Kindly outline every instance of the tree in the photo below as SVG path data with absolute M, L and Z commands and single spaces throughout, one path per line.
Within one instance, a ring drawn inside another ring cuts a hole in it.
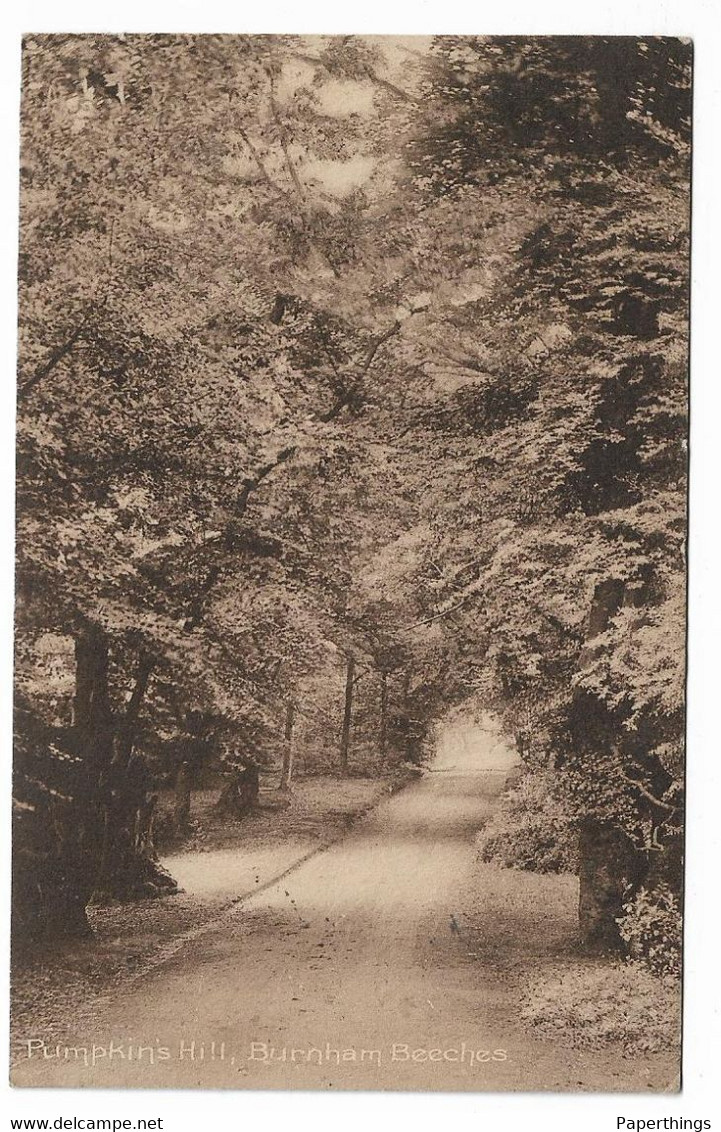
M 457 506 L 444 504 L 438 551 L 445 582 L 444 616 L 456 618 L 459 633 L 481 637 L 482 688 L 496 687 L 525 758 L 557 764 L 559 787 L 574 806 L 582 834 L 581 932 L 592 945 L 615 943 L 624 886 L 670 869 L 678 886 L 683 678 L 683 538 L 685 527 L 685 455 L 689 81 L 690 46 L 682 42 L 681 40 L 442 40 L 437 43 L 438 76 L 431 88 L 444 109 L 437 127 L 413 142 L 419 188 L 427 208 L 484 209 L 485 241 L 506 264 L 505 276 L 488 279 L 446 331 L 447 355 L 466 380 L 424 426 L 425 443 L 435 430 L 454 438 L 463 488 Z M 468 434 L 484 437 L 482 456 L 461 445 Z M 647 646 L 665 624 L 665 646 L 653 655 Z M 497 210 L 503 201 L 511 214 L 504 231 Z
M 320 276 L 333 281 L 352 256 L 364 202 L 356 192 L 327 191 L 327 168 L 343 166 L 349 124 L 313 110 L 315 70 L 330 79 L 358 58 L 352 47 L 315 60 L 305 83 L 292 82 L 294 39 L 161 36 L 30 36 L 24 44 L 18 535 L 18 688 L 34 688 L 37 640 L 50 631 L 76 644 L 76 711 L 67 723 L 69 744 L 84 770 L 69 801 L 79 813 L 74 839 L 56 850 L 80 863 L 63 889 L 72 908 L 84 908 L 92 891 L 122 897 L 164 877 L 153 860 L 149 827 L 154 785 L 148 753 L 155 743 L 152 718 L 174 713 L 160 689 L 170 690 L 185 712 L 225 716 L 245 737 L 267 735 L 273 726 L 263 708 L 271 670 L 283 663 L 290 691 L 343 599 L 345 558 L 364 521 L 338 522 L 345 506 L 361 492 L 362 475 L 349 471 L 360 444 L 337 421 L 361 405 L 361 389 L 396 326 L 384 316 L 354 323 L 360 304 L 355 290 L 335 322 L 309 297 Z M 188 743 L 177 742 L 181 823 L 187 816 Z M 18 761 L 18 804 L 32 814 L 30 778 Z M 44 920 L 43 907 L 29 908 L 29 920 Z M 31 707 L 47 723 L 42 696 Z M 328 486 L 318 507 L 318 473 Z M 131 834 L 145 814 L 142 838 Z M 37 889 L 21 884 L 32 904 Z

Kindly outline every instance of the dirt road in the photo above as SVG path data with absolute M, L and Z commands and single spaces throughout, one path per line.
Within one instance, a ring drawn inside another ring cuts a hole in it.
M 673 1087 L 667 1058 L 626 1059 L 619 1052 L 585 1053 L 533 1039 L 520 1023 L 517 984 L 508 974 L 510 957 L 527 959 L 572 946 L 574 892 L 571 880 L 562 891 L 563 921 L 547 934 L 542 925 L 550 878 L 524 877 L 513 901 L 497 870 L 476 863 L 473 838 L 502 789 L 509 760 L 484 733 L 447 735 L 436 765 L 419 781 L 383 803 L 340 842 L 306 862 L 285 879 L 243 903 L 110 1003 L 91 1028 L 69 1036 L 59 1047 L 41 1048 L 42 1034 L 13 1072 L 15 1085 L 62 1086 L 340 1089 L 537 1090 L 647 1091 Z

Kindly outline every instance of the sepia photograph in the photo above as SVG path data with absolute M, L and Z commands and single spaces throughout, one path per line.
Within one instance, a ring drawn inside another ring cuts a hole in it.
M 502 1093 L 676 1093 L 680 1089 L 684 834 L 692 40 L 668 36 L 33 33 L 22 38 L 12 853 L 11 1084 L 25 1088 L 286 1090 Z

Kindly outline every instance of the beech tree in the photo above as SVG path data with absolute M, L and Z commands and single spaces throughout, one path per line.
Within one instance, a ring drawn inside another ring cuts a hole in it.
M 363 520 L 352 520 L 363 477 L 348 472 L 358 448 L 335 421 L 358 403 L 357 390 L 396 324 L 352 324 L 353 305 L 334 328 L 303 291 L 318 271 L 335 280 L 357 209 L 352 192 L 341 210 L 319 186 L 312 167 L 342 149 L 340 122 L 311 120 L 308 92 L 286 73 L 290 40 L 209 37 L 91 37 L 28 37 L 24 51 L 18 539 L 18 691 L 33 690 L 37 640 L 49 631 L 74 640 L 76 676 L 72 710 L 52 719 L 53 743 L 82 767 L 82 785 L 55 792 L 49 768 L 34 774 L 48 741 L 17 762 L 20 815 L 60 811 L 71 843 L 56 846 L 62 878 L 19 877 L 33 917 L 74 930 L 92 893 L 119 895 L 173 887 L 154 859 L 149 831 L 151 784 L 142 750 L 144 716 L 170 688 L 186 722 L 194 711 L 225 714 L 247 733 L 270 727 L 261 705 L 268 673 L 283 664 L 289 689 L 342 603 L 345 558 Z M 36 696 L 17 716 L 26 733 L 43 699 Z M 312 65 L 330 76 L 345 60 L 337 54 Z M 38 855 L 20 852 L 21 871 Z M 326 341 L 324 361 L 308 363 Z
M 451 323 L 449 361 L 467 379 L 423 428 L 482 441 L 457 462 L 464 488 L 445 515 L 437 552 L 445 568 L 445 609 L 486 642 L 477 667 L 486 696 L 495 688 L 526 759 L 558 767 L 557 786 L 577 817 L 581 839 L 581 929 L 588 942 L 605 945 L 618 941 L 616 922 L 626 888 L 668 880 L 679 889 L 682 773 L 687 277 L 690 48 L 684 42 L 594 39 L 438 40 L 435 96 L 444 106 L 440 127 L 413 142 L 421 190 L 427 200 L 477 202 L 486 232 L 495 222 L 498 246 L 505 228 L 494 207 L 506 202 L 505 244 L 495 247 L 505 269 Z

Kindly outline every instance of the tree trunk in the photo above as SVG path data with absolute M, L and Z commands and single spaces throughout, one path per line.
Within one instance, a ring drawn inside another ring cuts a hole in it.
M 106 634 L 97 626 L 88 623 L 78 635 L 75 642 L 76 679 L 73 706 L 73 726 L 87 740 L 92 734 L 103 735 L 109 741 L 112 723 L 108 684 L 109 653 Z
M 596 637 L 604 633 L 612 620 L 620 610 L 623 603 L 625 588 L 625 584 L 622 580 L 610 578 L 596 584 L 586 629 L 586 640 L 579 657 L 579 666 L 584 667 L 593 660 L 595 653 L 593 642 Z
M 51 916 L 56 920 L 66 917 L 64 935 L 86 935 L 91 931 L 85 910 L 92 897 L 105 858 L 107 835 L 103 806 L 104 780 L 109 768 L 113 753 L 114 721 L 110 700 L 108 679 L 109 653 L 106 634 L 99 626 L 87 623 L 75 639 L 76 678 L 73 714 L 74 746 L 82 763 L 71 807 L 66 811 L 54 813 L 53 828 L 58 844 L 58 879 L 55 896 L 60 898 L 61 906 L 54 909 Z
M 92 934 L 86 910 L 92 882 L 91 862 L 86 852 L 80 832 L 84 827 L 85 813 L 75 803 L 57 799 L 37 808 L 32 817 L 32 828 L 27 820 L 13 822 L 13 880 L 12 923 L 13 947 L 22 950 L 65 937 L 81 938 Z
M 119 760 L 111 767 L 106 784 L 106 792 L 103 864 L 93 894 L 94 903 L 104 903 L 115 900 L 123 901 L 169 895 L 179 892 L 177 883 L 158 862 L 152 837 L 152 824 L 155 799 L 150 793 L 151 779 L 143 758 L 132 753 L 127 762 Z
M 582 942 L 587 949 L 597 952 L 622 950 L 622 942 L 616 920 L 620 915 L 629 885 L 635 887 L 642 879 L 644 866 L 643 856 L 621 830 L 587 816 L 581 823 L 579 839 L 579 927 Z
M 407 762 L 413 762 L 413 741 L 411 719 L 411 699 L 410 692 L 411 676 L 409 671 L 404 674 L 403 687 L 403 709 L 405 729 L 404 756 Z
M 176 836 L 182 836 L 188 833 L 190 822 L 192 791 L 192 777 L 190 765 L 187 760 L 181 763 L 177 772 L 174 787 L 173 831 Z
M 223 816 L 239 820 L 249 813 L 258 802 L 259 794 L 259 772 L 256 764 L 252 760 L 241 770 L 236 770 L 232 772 L 227 783 L 223 788 L 215 805 L 216 812 Z
M 113 722 L 108 691 L 108 648 L 104 632 L 98 627 L 87 622 L 75 638 L 76 677 L 71 728 L 56 732 L 46 727 L 34 732 L 31 721 L 18 719 L 19 735 L 30 741 L 31 755 L 25 747 L 20 765 L 16 766 L 22 799 L 25 787 L 30 784 L 29 806 L 14 813 L 13 908 L 13 939 L 16 946 L 32 945 L 64 936 L 85 936 L 92 933 L 86 910 L 91 897 L 102 852 L 103 818 L 99 786 L 112 754 Z M 53 747 L 65 757 L 49 757 Z
M 635 871 L 633 845 L 622 830 L 598 819 L 592 812 L 582 818 L 579 833 L 579 932 L 583 944 L 591 951 L 621 950 L 621 941 L 616 920 L 621 913 L 625 890 Z M 621 607 L 624 593 L 624 581 L 612 578 L 596 583 L 586 629 L 586 639 L 578 659 L 581 668 L 592 662 L 595 655 L 595 639 L 604 632 Z M 595 746 L 612 741 L 607 729 L 612 723 L 604 718 L 592 725 L 589 719 L 598 702 L 586 703 L 577 693 L 574 702 L 578 723 L 578 741 L 583 747 L 591 738 Z
M 230 818 L 237 821 L 242 817 L 244 812 L 241 799 L 240 784 L 240 771 L 234 771 L 222 789 L 214 807 L 219 816 Z
M 240 778 L 240 796 L 243 812 L 246 813 L 253 809 L 258 803 L 260 782 L 259 779 L 259 769 L 256 763 L 252 761 L 244 768 Z
M 91 895 L 93 902 L 121 901 L 172 894 L 178 891 L 177 883 L 158 862 L 152 837 L 152 823 L 154 804 L 151 798 L 151 777 L 143 757 L 134 751 L 138 720 L 153 664 L 147 655 L 140 653 L 135 683 L 124 712 L 119 719 L 112 721 L 109 748 L 98 768 L 96 807 L 100 826 L 98 866 Z M 109 703 L 106 681 L 104 694 Z
M 348 655 L 347 662 L 345 696 L 343 721 L 341 734 L 340 755 L 340 766 L 343 774 L 347 774 L 349 767 L 349 758 L 351 723 L 352 719 L 353 693 L 355 666 L 355 661 L 353 655 Z
M 28 842 L 36 865 L 35 874 L 16 878 L 32 904 L 22 914 L 22 934 L 36 938 L 87 935 L 91 931 L 86 909 L 91 901 L 101 899 L 126 899 L 177 891 L 177 884 L 157 862 L 152 837 L 153 802 L 150 798 L 150 777 L 143 760 L 133 753 L 138 715 L 146 690 L 151 668 L 148 657 L 140 656 L 136 683 L 121 718 L 116 718 L 111 708 L 108 677 L 109 653 L 107 637 L 101 627 L 86 622 L 75 639 L 76 675 L 72 725 L 67 734 L 69 759 L 66 785 L 35 815 Z
M 102 852 L 102 811 L 99 801 L 99 785 L 112 753 L 113 723 L 108 691 L 108 650 L 105 635 L 97 626 L 86 624 L 75 640 L 76 678 L 70 746 L 75 761 L 72 776 L 64 790 L 38 808 L 28 831 L 27 856 L 18 851 L 16 883 L 19 912 L 16 921 L 24 940 L 54 938 L 58 936 L 84 936 L 91 933 L 86 909 L 91 897 Z
M 294 762 L 294 744 L 293 740 L 295 709 L 294 701 L 289 701 L 287 705 L 284 733 L 283 758 L 279 789 L 287 793 L 291 792 L 291 786 Z
M 380 693 L 379 743 L 380 764 L 382 770 L 385 766 L 387 753 L 387 728 L 388 706 L 388 678 L 386 672 L 381 672 L 380 677 L 381 682 Z

